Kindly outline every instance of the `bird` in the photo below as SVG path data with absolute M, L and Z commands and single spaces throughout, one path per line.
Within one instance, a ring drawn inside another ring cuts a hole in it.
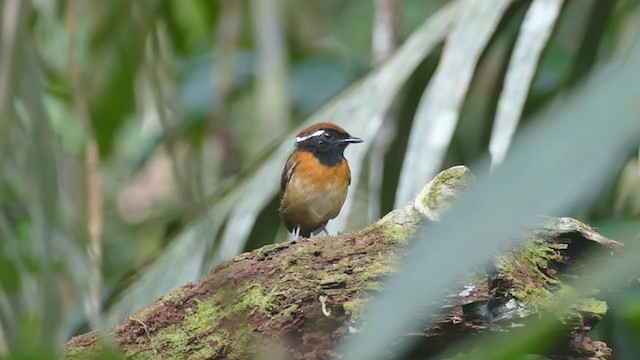
M 312 125 L 301 131 L 296 137 L 294 149 L 288 158 L 282 173 L 279 212 L 289 232 L 293 233 L 294 238 L 310 238 L 311 234 L 319 230 L 323 231 L 328 235 L 326 224 L 338 215 L 344 203 L 351 180 L 350 168 L 344 154 L 345 149 L 349 144 L 362 143 L 362 139 L 353 136 L 336 124 L 323 122 Z

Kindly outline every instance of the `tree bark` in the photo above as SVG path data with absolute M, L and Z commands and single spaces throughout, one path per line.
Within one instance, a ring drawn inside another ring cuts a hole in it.
M 464 190 L 472 178 L 466 167 L 455 167 L 444 171 L 430 182 L 415 200 L 364 229 L 332 237 L 325 237 L 269 245 L 223 262 L 197 283 L 184 285 L 131 316 L 112 330 L 116 350 L 133 359 L 244 359 L 267 349 L 287 359 L 321 359 L 339 357 L 335 343 L 363 327 L 360 318 L 370 298 L 384 286 L 383 278 L 389 274 L 418 227 L 437 220 L 453 196 Z M 425 320 L 426 325 L 420 333 L 407 334 L 404 338 L 419 337 L 419 345 L 407 358 L 423 358 L 439 354 L 456 341 L 492 330 L 511 331 L 514 323 L 523 324 L 529 318 L 538 316 L 554 300 L 556 291 L 566 286 L 565 281 L 594 248 L 618 249 L 622 244 L 605 238 L 586 225 L 570 218 L 548 219 L 545 226 L 533 232 L 523 244 L 496 257 L 493 264 L 477 271 L 464 283 L 451 285 L 451 294 L 443 294 L 441 315 Z M 595 299 L 587 299 L 574 307 L 572 319 L 564 329 L 558 345 L 549 356 L 558 359 L 604 359 L 610 357 L 611 351 L 606 344 L 588 339 L 588 332 L 606 312 L 606 303 Z M 73 338 L 65 345 L 64 352 L 68 359 L 82 358 L 102 350 L 100 335 L 94 332 Z

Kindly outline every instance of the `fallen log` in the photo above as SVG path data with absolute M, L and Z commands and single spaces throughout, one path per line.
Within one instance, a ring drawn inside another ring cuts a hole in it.
M 117 351 L 133 359 L 245 359 L 268 348 L 289 359 L 321 359 L 337 357 L 336 343 L 362 327 L 361 316 L 372 296 L 384 287 L 383 278 L 389 274 L 419 227 L 437 219 L 456 195 L 465 189 L 472 178 L 466 167 L 455 167 L 444 171 L 431 181 L 414 201 L 364 229 L 332 237 L 321 237 L 266 246 L 223 262 L 197 283 L 189 283 L 169 293 L 125 320 L 112 330 L 113 343 Z M 424 358 L 438 354 L 457 341 L 490 330 L 510 331 L 512 327 L 541 312 L 554 300 L 578 266 L 597 248 L 618 249 L 622 244 L 605 238 L 586 225 L 570 218 L 548 219 L 544 226 L 534 231 L 524 243 L 495 257 L 493 264 L 477 271 L 459 284 L 452 284 L 450 294 L 443 294 L 440 315 L 425 320 L 425 327 L 418 333 L 407 334 L 406 338 L 419 337 L 419 345 L 408 357 Z M 594 298 L 582 301 L 573 308 L 572 320 L 562 336 L 563 340 L 550 357 L 572 359 L 606 359 L 612 352 L 606 344 L 589 340 L 588 332 L 606 312 L 607 304 Z M 103 347 L 99 334 L 94 332 L 69 339 L 63 350 L 67 359 L 80 359 L 99 352 Z

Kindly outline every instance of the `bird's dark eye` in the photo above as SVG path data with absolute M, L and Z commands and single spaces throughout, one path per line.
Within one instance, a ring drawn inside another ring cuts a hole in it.
M 323 135 L 323 139 L 326 140 L 330 140 L 334 137 L 333 136 L 331 133 L 327 132 L 326 131 Z

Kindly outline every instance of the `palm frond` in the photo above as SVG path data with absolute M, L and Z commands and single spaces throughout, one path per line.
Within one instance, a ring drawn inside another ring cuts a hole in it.
M 400 178 L 395 204 L 398 207 L 414 198 L 421 188 L 425 180 L 434 176 L 440 169 L 458 122 L 460 110 L 478 60 L 507 8 L 511 4 L 511 0 L 503 0 L 491 2 L 470 0 L 464 3 L 464 9 L 456 19 L 454 28 L 448 38 L 437 71 L 421 99 L 415 117 Z
M 400 271 L 389 279 L 382 294 L 375 299 L 366 318 L 367 328 L 346 345 L 346 351 L 354 359 L 372 359 L 389 347 L 398 335 L 415 329 L 414 314 L 424 309 L 425 304 L 433 304 L 443 289 L 461 279 L 465 274 L 489 259 L 501 249 L 522 237 L 527 228 L 538 225 L 542 214 L 562 214 L 589 201 L 593 191 L 601 186 L 615 174 L 640 137 L 640 125 L 634 110 L 624 104 L 634 103 L 637 94 L 633 84 L 640 80 L 640 47 L 636 46 L 624 65 L 613 73 L 604 69 L 592 77 L 587 86 L 574 94 L 561 105 L 552 108 L 521 132 L 521 137 L 514 143 L 510 156 L 490 175 L 480 174 L 478 183 L 443 217 L 442 222 L 427 228 L 418 235 L 400 266 Z M 611 126 L 610 118 L 616 119 L 616 126 Z
M 492 167 L 499 165 L 504 159 L 522 113 L 527 95 L 541 55 L 550 36 L 563 4 L 562 0 L 551 1 L 545 0 L 537 0 L 532 3 L 522 24 L 519 36 L 509 64 L 503 90 L 498 103 L 498 109 L 493 127 L 489 150 L 492 156 Z

